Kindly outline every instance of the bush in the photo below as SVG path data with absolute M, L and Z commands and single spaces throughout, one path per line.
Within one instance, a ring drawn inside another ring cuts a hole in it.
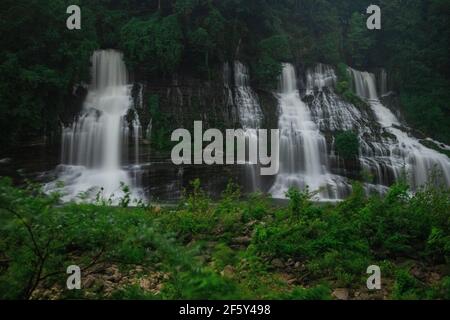
M 180 255 L 180 250 L 170 237 L 163 235 L 161 231 L 155 231 L 153 222 L 142 209 L 136 208 L 131 211 L 123 208 L 111 208 L 103 205 L 71 204 L 59 206 L 59 194 L 48 196 L 42 193 L 38 187 L 32 186 L 24 190 L 13 188 L 9 180 L 0 179 L 0 257 L 2 261 L 0 271 L 0 297 L 4 299 L 30 299 L 36 289 L 42 286 L 49 288 L 57 284 L 64 287 L 66 278 L 66 268 L 70 265 L 78 265 L 83 270 L 102 266 L 106 263 L 113 263 L 129 268 L 134 265 L 151 264 L 164 262 L 168 269 L 184 264 L 192 265 L 192 257 L 184 258 L 187 253 Z
M 359 154 L 359 140 L 357 135 L 352 132 L 348 131 L 346 132 L 341 132 L 336 135 L 335 142 L 336 150 L 341 157 L 346 160 L 351 160 L 357 158 Z
M 260 41 L 258 48 L 258 58 L 256 62 L 252 64 L 254 78 L 257 84 L 261 87 L 270 90 L 275 89 L 277 85 L 279 76 L 281 75 L 282 69 L 281 63 L 291 61 L 293 57 L 289 43 L 289 40 L 286 36 L 278 35 Z

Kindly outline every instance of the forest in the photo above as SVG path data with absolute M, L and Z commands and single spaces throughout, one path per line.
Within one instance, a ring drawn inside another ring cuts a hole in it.
M 0 300 L 450 300 L 450 0 L 1 0 L 0 5 L 0 271 Z M 247 140 L 255 143 L 252 129 L 280 129 L 280 139 L 279 172 L 272 177 L 260 177 L 260 166 L 244 161 L 238 166 L 199 166 L 170 162 L 171 132 L 179 127 L 188 131 L 198 120 L 205 124 L 201 129 L 242 129 Z M 369 5 L 381 7 L 381 30 L 369 30 L 366 25 Z M 81 8 L 81 28 L 70 30 L 65 26 L 70 4 Z M 69 289 L 67 267 L 76 265 L 82 274 L 80 289 Z M 368 287 L 369 266 L 381 269 L 381 286 L 374 291 Z

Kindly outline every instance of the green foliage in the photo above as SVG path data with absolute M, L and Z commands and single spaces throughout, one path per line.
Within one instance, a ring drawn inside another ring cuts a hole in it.
M 119 290 L 113 292 L 111 297 L 109 297 L 113 300 L 156 300 L 156 298 L 154 294 L 147 292 L 142 288 L 139 286 L 135 285 L 131 285 Z
M 277 61 L 288 61 L 292 59 L 292 55 L 289 43 L 289 38 L 284 35 L 277 35 L 263 40 L 259 43 L 259 47 L 263 55 L 266 55 Z
M 169 16 L 162 18 L 157 15 L 145 20 L 134 18 L 129 21 L 123 28 L 121 32 L 121 46 L 125 53 L 128 64 L 133 68 L 139 67 L 146 72 L 160 74 L 170 74 L 176 70 L 181 60 L 183 48 L 181 27 L 177 18 L 175 15 Z
M 254 193 L 249 196 L 243 204 L 243 210 L 242 217 L 245 222 L 256 220 L 260 220 L 269 212 L 270 208 L 270 197 L 261 193 Z
M 274 59 L 267 55 L 262 55 L 257 62 L 253 67 L 253 72 L 255 79 L 259 85 L 263 88 L 270 90 L 275 89 L 277 82 L 277 77 L 281 74 L 282 70 L 282 66 L 280 62 Z
M 285 300 L 315 300 L 313 301 L 322 300 L 331 300 L 331 290 L 327 286 L 319 285 L 314 287 L 306 289 L 307 288 L 296 288 L 291 292 L 282 295 L 278 298 Z
M 421 88 L 420 92 L 411 92 L 407 91 L 402 93 L 400 97 L 401 102 L 405 109 L 405 114 L 408 122 L 413 125 L 415 129 L 423 132 L 426 134 L 431 135 L 442 141 L 449 142 L 450 133 L 450 129 L 447 125 L 448 119 L 448 111 L 445 106 L 450 96 L 449 92 L 450 86 L 433 88 L 432 91 L 427 94 L 422 93 L 423 88 Z M 436 83 L 436 85 L 441 86 L 440 84 Z
M 62 112 L 75 84 L 89 80 L 89 59 L 92 51 L 98 47 L 96 34 L 94 30 L 94 19 L 92 11 L 88 8 L 83 9 L 83 29 L 73 33 L 65 27 L 67 18 L 66 11 L 68 4 L 65 0 L 54 0 L 46 4 L 41 1 L 16 1 L 4 0 L 0 6 L 0 31 L 2 35 L 0 42 L 0 125 L 1 131 L 0 144 L 5 147 L 16 144 L 23 139 L 43 135 L 53 138 L 51 134 L 58 131 L 59 122 L 58 115 Z
M 186 206 L 188 210 L 194 213 L 200 212 L 204 212 L 208 210 L 210 205 L 210 201 L 206 194 L 202 189 L 200 179 L 194 179 L 190 184 L 192 189 L 190 193 L 186 197 Z
M 366 22 L 367 17 L 366 17 L 360 13 L 353 13 L 349 22 L 349 27 L 346 39 L 346 45 L 345 47 L 352 61 L 351 65 L 358 67 L 363 67 L 367 65 L 367 61 L 369 57 L 369 52 L 373 46 L 374 40 L 373 31 L 367 29 Z
M 221 276 L 211 271 L 206 270 L 202 270 L 198 272 L 182 272 L 178 273 L 175 279 L 163 290 L 162 295 L 170 297 L 171 299 L 196 300 L 229 300 L 242 299 L 244 298 L 239 290 L 238 284 L 232 280 Z
M 2 260 L 7 261 L 0 271 L 0 293 L 3 299 L 29 299 L 38 287 L 65 283 L 66 269 L 69 265 L 78 265 L 83 270 L 100 265 L 106 261 L 116 261 L 125 265 L 154 263 L 164 258 L 148 248 L 161 248 L 161 252 L 174 246 L 170 240 L 155 233 L 148 221 L 138 208 L 133 213 L 122 210 L 113 210 L 106 206 L 80 205 L 70 204 L 63 207 L 58 205 L 59 195 L 55 194 L 49 197 L 41 193 L 40 189 L 33 186 L 25 190 L 14 189 L 8 180 L 1 179 L 0 188 L 1 249 Z
M 300 216 L 302 212 L 303 211 L 308 209 L 311 205 L 312 204 L 310 200 L 312 198 L 312 194 L 309 193 L 309 189 L 307 187 L 306 191 L 302 192 L 295 188 L 290 188 L 286 194 L 286 197 L 290 200 L 289 203 L 289 210 L 292 216 Z
M 202 74 L 207 74 L 209 79 L 211 76 L 211 70 L 210 66 L 211 60 L 215 62 L 224 60 L 224 53 L 222 52 L 224 44 L 225 20 L 219 11 L 210 7 L 208 10 L 208 14 L 194 30 L 189 32 L 187 41 L 188 43 L 187 47 L 188 55 L 188 59 L 193 62 L 194 68 Z
M 292 215 L 278 215 L 266 225 L 257 227 L 253 239 L 254 248 L 265 256 L 281 258 L 290 257 L 304 262 L 306 268 L 313 277 L 331 276 L 341 286 L 350 286 L 359 281 L 365 269 L 376 260 L 397 257 L 415 257 L 441 263 L 448 261 L 448 230 L 448 214 L 450 207 L 449 190 L 429 186 L 412 197 L 408 192 L 408 188 L 403 185 L 397 185 L 391 188 L 388 194 L 382 198 L 378 196 L 367 198 L 360 186 L 354 185 L 354 194 L 335 208 L 326 208 L 319 209 L 314 206 L 301 206 L 299 191 L 291 190 L 289 194 L 290 198 L 289 211 L 303 213 Z M 405 286 L 400 285 L 396 298 L 407 294 Z
M 235 252 L 230 247 L 223 243 L 219 243 L 215 248 L 215 249 L 213 253 L 212 258 L 214 265 L 214 267 L 218 270 L 223 270 L 226 266 L 235 265 L 236 263 L 237 258 L 236 260 Z
M 412 196 L 404 185 L 393 186 L 385 197 L 367 197 L 360 185 L 355 184 L 353 196 L 336 205 L 315 205 L 310 200 L 311 194 L 293 189 L 289 190 L 290 204 L 286 208 L 274 207 L 262 195 L 254 195 L 248 202 L 241 197 L 238 186 L 230 183 L 219 202 L 213 204 L 201 189 L 199 180 L 193 181 L 189 192 L 178 208 L 143 207 L 129 208 L 126 193 L 120 207 L 110 207 L 100 202 L 95 205 L 70 203 L 61 205 L 58 193 L 49 196 L 42 193 L 39 187 L 31 185 L 25 189 L 13 188 L 9 180 L 1 179 L 0 184 L 0 296 L 5 299 L 40 298 L 40 289 L 65 286 L 67 266 L 75 264 L 86 270 L 101 272 L 101 267 L 110 264 L 116 265 L 125 273 L 137 266 L 159 272 L 164 273 L 159 292 L 148 291 L 133 282 L 117 288 L 109 295 L 103 292 L 100 285 L 92 288 L 89 297 L 127 299 L 294 299 L 304 300 L 330 299 L 331 288 L 342 287 L 358 289 L 365 286 L 367 266 L 374 264 L 382 266 L 383 279 L 393 279 L 393 285 L 387 288 L 394 299 L 448 299 L 449 280 L 445 272 L 437 281 L 429 282 L 415 277 L 408 266 L 396 262 L 407 259 L 427 272 L 436 264 L 448 264 L 450 242 L 448 213 L 450 208 L 449 190 L 431 184 Z M 296 261 L 300 269 L 282 268 L 271 263 L 274 258 Z M 288 285 L 284 276 L 286 272 L 297 276 L 302 285 Z M 84 291 L 76 295 L 62 291 L 60 298 L 87 298 L 89 294 Z M 262 204 L 252 208 L 259 200 Z
M 347 102 L 351 103 L 360 108 L 368 107 L 356 94 L 355 94 L 351 88 L 351 79 L 348 72 L 346 64 L 339 63 L 337 67 L 337 73 L 338 81 L 336 85 L 336 92 L 344 98 Z
M 255 80 L 261 87 L 271 89 L 275 88 L 282 70 L 281 63 L 290 61 L 293 57 L 291 51 L 288 38 L 283 35 L 277 35 L 260 41 L 258 48 L 258 60 L 253 64 Z
M 341 132 L 336 135 L 335 140 L 335 144 L 336 150 L 341 157 L 346 160 L 351 160 L 357 158 L 359 154 L 359 141 L 358 137 L 356 133 L 349 131 Z
M 157 150 L 162 151 L 168 150 L 172 147 L 170 127 L 170 116 L 162 112 L 160 108 L 159 99 L 159 95 L 150 95 L 147 102 L 150 116 L 152 120 L 152 127 L 151 134 L 150 138 L 152 146 Z
M 450 11 L 448 1 L 435 0 L 431 1 L 417 1 L 405 7 L 401 0 L 382 1 L 383 15 L 396 17 L 390 20 L 385 19 L 382 31 L 377 42 L 379 49 L 374 52 L 378 57 L 380 63 L 388 66 L 393 81 L 401 93 L 401 100 L 405 110 L 405 115 L 410 125 L 418 128 L 426 134 L 437 138 L 445 142 L 450 142 L 450 134 L 448 122 L 449 112 L 448 106 L 450 87 L 449 76 L 448 41 L 450 29 L 450 22 L 447 18 Z
M 394 290 L 392 295 L 394 299 L 399 300 L 415 300 L 420 299 L 420 288 L 418 280 L 413 277 L 407 270 L 399 270 L 396 275 L 396 281 L 394 286 Z

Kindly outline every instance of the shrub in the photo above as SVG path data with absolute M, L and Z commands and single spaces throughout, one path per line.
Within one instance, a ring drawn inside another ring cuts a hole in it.
M 348 160 L 355 159 L 359 154 L 359 140 L 357 135 L 352 132 L 349 131 L 345 132 L 337 133 L 335 142 L 336 150 L 343 159 Z

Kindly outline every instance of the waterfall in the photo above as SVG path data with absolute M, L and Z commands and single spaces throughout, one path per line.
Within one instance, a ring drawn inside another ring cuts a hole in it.
M 337 81 L 337 77 L 333 68 L 329 65 L 319 64 L 318 65 L 306 71 L 307 84 L 306 89 L 306 94 L 308 103 L 313 119 L 317 124 L 321 132 L 329 132 L 346 131 L 350 130 L 357 131 L 369 127 L 367 121 L 368 116 L 352 104 L 345 101 L 333 91 Z
M 139 116 L 138 110 L 135 108 L 134 113 L 134 117 L 132 123 L 133 136 L 134 148 L 134 162 L 136 167 L 139 167 L 140 163 L 140 141 L 142 134 L 142 129 L 141 122 Z M 139 110 L 143 110 L 144 106 L 143 94 L 144 86 L 141 84 L 139 84 L 139 90 L 137 96 L 137 107 Z
M 122 148 L 128 140 L 128 127 L 124 120 L 131 106 L 131 90 L 128 80 L 127 70 L 121 53 L 113 50 L 95 51 L 92 57 L 92 82 L 82 112 L 72 125 L 63 129 L 62 142 L 62 165 L 58 167 L 59 179 L 64 185 L 62 191 L 64 195 L 63 201 L 75 200 L 81 193 L 85 193 L 88 198 L 93 199 L 98 191 L 103 187 L 103 197 L 116 201 L 122 196 L 121 183 L 133 187 L 128 173 L 122 169 Z M 138 189 L 132 188 L 135 197 L 140 199 L 141 195 Z M 134 127 L 136 138 L 139 128 L 135 122 Z M 50 190 L 55 188 L 55 182 L 48 185 Z
M 384 96 L 388 94 L 389 93 L 388 86 L 388 78 L 387 73 L 385 69 L 381 69 L 379 73 L 379 92 L 380 96 Z
M 261 128 L 263 118 L 263 114 L 256 94 L 249 85 L 250 80 L 248 68 L 242 63 L 238 61 L 235 61 L 233 70 L 234 74 L 234 89 L 235 94 L 234 99 L 234 104 L 237 106 L 240 123 L 246 135 L 247 145 L 254 143 L 256 146 L 258 141 L 257 129 Z M 256 191 L 260 185 L 258 171 L 258 167 L 256 163 L 252 163 L 252 159 L 248 159 L 246 170 L 247 181 L 249 181 L 249 187 L 252 191 Z M 229 76 L 229 69 L 226 65 L 224 78 L 227 79 Z
M 320 132 L 317 126 L 313 121 L 310 111 L 305 103 L 301 100 L 297 85 L 295 69 L 291 64 L 283 64 L 283 70 L 280 80 L 278 97 L 279 103 L 279 128 L 281 133 L 280 144 L 280 171 L 270 191 L 275 198 L 284 198 L 287 190 L 291 187 L 296 187 L 303 190 L 308 186 L 311 191 L 319 191 L 319 200 L 339 199 L 339 178 L 328 173 L 327 146 L 325 138 Z M 324 84 L 329 80 L 316 78 L 311 74 L 308 78 L 308 85 L 311 90 Z
M 337 78 L 335 74 L 334 69 L 330 66 L 319 63 L 315 67 L 308 70 L 306 74 L 307 82 L 307 95 L 312 95 L 316 89 L 318 91 L 323 91 L 324 88 L 333 88 L 336 84 Z
M 382 128 L 388 133 L 396 139 L 384 138 L 381 144 L 365 146 L 366 152 L 379 164 L 383 164 L 383 166 L 378 165 L 375 172 L 378 176 L 378 180 L 383 181 L 385 175 L 389 175 L 389 171 L 391 171 L 395 179 L 399 179 L 406 173 L 412 187 L 417 188 L 425 184 L 429 179 L 434 170 L 439 170 L 439 176 L 443 182 L 450 186 L 450 159 L 445 155 L 424 146 L 416 139 L 403 130 L 400 122 L 390 109 L 383 105 L 378 98 L 375 77 L 372 73 L 358 71 L 349 67 L 349 72 L 352 78 L 353 86 L 356 94 L 368 102 L 375 115 L 376 119 Z M 374 167 L 366 163 L 369 169 Z
M 234 77 L 236 92 L 235 102 L 238 107 L 240 122 L 244 129 L 256 129 L 260 128 L 262 121 L 262 112 L 256 95 L 251 88 L 249 84 L 249 74 L 248 69 L 245 65 L 238 61 L 234 61 Z
M 139 143 L 141 135 L 142 129 L 138 116 L 137 111 L 136 113 L 136 117 L 133 121 L 132 125 L 133 131 L 134 151 L 134 157 L 135 165 L 139 167 L 140 162 L 139 160 L 140 150 L 139 145 L 140 147 L 140 143 Z

